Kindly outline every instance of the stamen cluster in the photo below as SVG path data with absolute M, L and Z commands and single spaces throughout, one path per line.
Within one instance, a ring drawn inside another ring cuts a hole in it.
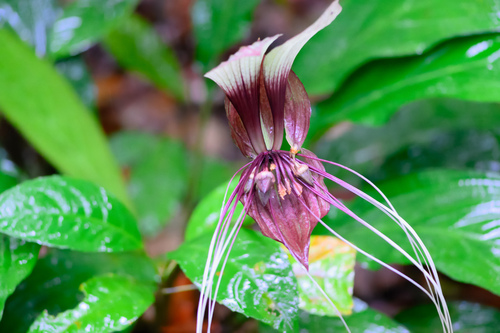
M 248 168 L 242 173 L 242 179 L 247 179 L 244 186 L 241 201 L 247 207 L 247 213 L 255 219 L 264 235 L 284 244 L 289 250 L 304 266 L 308 268 L 308 257 L 310 238 L 311 234 L 319 219 L 328 213 L 331 205 L 318 196 L 328 193 L 322 177 L 312 171 L 307 162 L 312 163 L 321 168 L 321 164 L 311 160 L 301 161 L 292 154 L 284 151 L 265 151 L 258 155 Z M 313 153 L 305 151 L 309 154 Z

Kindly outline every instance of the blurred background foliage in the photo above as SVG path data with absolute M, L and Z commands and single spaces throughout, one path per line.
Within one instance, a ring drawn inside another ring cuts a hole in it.
M 244 44 L 281 32 L 288 38 L 301 31 L 325 9 L 330 0 L 0 0 L 0 332 L 193 332 L 198 294 L 192 284 L 198 284 L 228 180 L 245 162 L 231 141 L 223 108 L 223 94 L 202 75 Z M 315 151 L 318 156 L 348 166 L 376 182 L 423 239 L 441 272 L 456 332 L 495 332 L 500 320 L 500 82 L 500 1 L 404 0 L 342 0 L 343 11 L 333 24 L 319 33 L 303 48 L 293 67 L 313 101 L 313 114 L 306 147 Z M 226 268 L 213 327 L 214 332 L 270 332 L 276 329 L 306 332 L 344 332 L 343 326 L 280 246 L 254 231 L 243 229 Z M 313 274 L 342 312 L 353 332 L 440 332 L 435 311 L 418 290 L 333 237 L 322 237 L 326 231 L 318 227 L 311 246 Z M 332 211 L 324 220 L 349 240 L 416 279 L 420 278 L 399 254 L 338 212 Z M 382 219 L 379 212 L 335 187 L 330 191 L 348 202 L 362 217 L 405 247 L 402 233 Z M 345 170 L 328 166 L 328 172 L 359 187 L 366 185 Z M 246 220 L 247 229 L 254 228 L 251 219 Z

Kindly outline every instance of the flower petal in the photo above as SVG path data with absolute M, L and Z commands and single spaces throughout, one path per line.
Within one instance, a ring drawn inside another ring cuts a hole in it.
M 254 149 L 250 140 L 247 132 L 239 115 L 234 107 L 227 97 L 225 99 L 225 105 L 226 113 L 228 120 L 230 128 L 231 135 L 233 140 L 242 153 L 245 157 L 256 158 L 257 154 Z
M 262 136 L 259 108 L 259 88 L 260 71 L 265 52 L 270 45 L 280 35 L 276 35 L 256 42 L 249 46 L 242 47 L 233 55 L 229 59 L 207 73 L 205 77 L 211 79 L 223 89 L 238 113 L 246 129 L 252 145 L 257 152 L 266 151 L 264 140 Z
M 265 87 L 264 78 L 263 74 L 260 77 L 260 109 L 261 123 L 262 131 L 266 147 L 269 151 L 272 149 L 274 142 L 274 125 L 272 113 L 267 94 Z
M 302 32 L 278 47 L 269 52 L 264 61 L 264 67 L 265 84 L 273 114 L 275 133 L 274 149 L 279 149 L 282 143 L 282 139 L 286 85 L 287 81 L 294 59 L 300 50 L 311 37 L 331 23 L 341 11 L 341 7 L 338 0 L 335 0 L 315 22 Z
M 253 200 L 249 205 L 247 213 L 256 221 L 264 235 L 285 245 L 290 252 L 307 268 L 308 266 L 308 256 L 311 233 L 318 222 L 317 216 L 323 217 L 328 212 L 330 205 L 318 197 L 308 189 L 305 188 L 303 193 L 298 197 L 294 192 L 281 198 L 275 190 L 270 191 L 266 204 L 254 197 L 253 199 L 247 194 L 243 200 L 244 205 L 247 200 Z M 304 205 L 308 205 L 307 209 Z
M 292 151 L 296 153 L 300 150 L 305 139 L 309 128 L 311 112 L 311 105 L 308 96 L 302 83 L 293 71 L 291 70 L 287 81 L 284 110 L 284 121 L 286 136 L 286 138 L 291 147 Z

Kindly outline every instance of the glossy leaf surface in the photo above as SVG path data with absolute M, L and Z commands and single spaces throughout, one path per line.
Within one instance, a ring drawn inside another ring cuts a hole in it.
M 38 244 L 30 243 L 3 235 L 0 234 L 0 310 L 0 320 L 2 317 L 4 304 L 8 296 L 13 293 L 17 285 L 30 274 L 37 260 L 40 247 Z
M 372 333 L 376 332 L 385 333 L 410 333 L 403 325 L 397 323 L 387 316 L 369 308 L 364 303 L 357 301 L 355 307 L 353 315 L 345 315 L 344 318 L 351 332 L 352 333 Z M 320 316 L 301 311 L 299 314 L 299 324 L 301 333 L 312 333 L 321 332 L 328 333 L 347 332 L 344 325 L 339 318 L 324 316 Z M 277 331 L 262 326 L 261 333 L 272 333 Z
M 105 187 L 126 203 L 127 199 L 124 184 L 120 176 L 119 170 L 111 154 L 103 133 L 91 115 L 81 102 L 68 83 L 59 76 L 49 63 L 37 58 L 34 53 L 15 36 L 10 32 L 0 29 L 0 44 L 2 48 L 0 55 L 0 61 L 3 65 L 0 71 L 0 107 L 6 117 L 33 145 L 39 152 L 61 172 L 75 177 L 87 179 Z M 28 69 L 30 75 L 25 75 Z
M 55 332 L 87 332 L 92 331 L 106 333 L 124 329 L 134 322 L 154 301 L 153 292 L 150 286 L 145 286 L 130 278 L 116 275 L 108 275 L 92 278 L 81 285 L 80 289 L 85 295 L 84 300 L 78 304 L 75 308 L 61 313 L 54 317 L 46 312 L 39 316 L 30 328 L 29 333 Z
M 500 100 L 497 92 L 500 88 L 500 83 L 498 79 L 500 71 L 500 35 L 483 35 L 451 40 L 442 44 L 421 56 L 417 56 L 398 59 L 375 61 L 357 71 L 331 98 L 319 104 L 317 112 L 311 121 L 316 130 L 326 128 L 336 122 L 343 120 L 379 125 L 387 122 L 400 106 L 415 100 L 440 97 L 448 97 L 474 101 L 491 102 Z
M 278 243 L 254 231 L 242 229 L 238 235 L 223 273 L 217 300 L 232 310 L 260 320 L 282 330 L 289 329 L 294 330 L 296 326 L 298 299 L 297 283 L 292 271 L 290 263 L 284 251 L 280 249 Z M 169 258 L 177 261 L 184 272 L 199 288 L 202 283 L 203 273 L 212 234 L 206 233 L 199 237 L 187 241 L 177 250 L 169 254 Z
M 137 253 L 85 253 L 70 251 L 50 249 L 47 255 L 38 261 L 32 273 L 16 290 L 6 303 L 4 319 L 0 322 L 0 331 L 14 333 L 25 333 L 33 322 L 43 311 L 47 310 L 49 314 L 54 315 L 66 310 L 74 308 L 83 298 L 83 294 L 78 290 L 81 284 L 94 276 L 106 274 L 114 274 L 125 277 L 130 277 L 142 285 L 153 288 L 158 281 L 157 273 L 154 265 L 151 260 L 143 254 Z
M 260 0 L 237 1 L 227 0 L 197 0 L 194 5 L 191 13 L 196 41 L 196 58 L 200 61 L 207 67 L 214 66 L 216 62 L 223 52 L 240 41 L 248 35 L 250 29 L 252 14 Z
M 500 132 L 500 105 L 454 100 L 441 99 L 414 102 L 402 108 L 386 125 L 379 127 L 360 125 L 339 126 L 344 127 L 345 133 L 335 138 L 322 140 L 315 148 L 317 155 L 328 160 L 337 162 L 355 170 L 373 181 L 380 181 L 428 168 L 474 169 L 484 171 L 500 170 Z M 362 185 L 360 178 L 340 168 L 326 166 L 328 171 L 338 177 L 355 185 Z
M 441 0 L 437 2 L 433 0 L 399 0 L 397 7 L 391 0 L 375 0 L 367 1 L 345 0 L 341 3 L 343 11 L 331 26 L 322 31 L 305 46 L 295 62 L 294 70 L 305 86 L 309 94 L 329 94 L 338 88 L 343 80 L 359 66 L 372 59 L 415 54 L 420 54 L 425 50 L 441 41 L 452 37 L 475 34 L 488 31 L 498 31 L 500 27 L 498 12 L 500 4 L 499 0 L 465 1 Z
M 57 17 L 62 14 L 62 10 L 57 4 L 57 0 L 2 0 L 0 3 L 0 28 L 5 27 L 10 28 L 17 33 L 20 38 L 27 43 L 33 46 L 37 55 L 41 57 L 46 55 L 47 51 L 47 41 L 49 31 Z
M 415 230 L 429 250 L 438 270 L 459 281 L 475 284 L 500 295 L 500 225 L 498 221 L 500 214 L 500 178 L 498 174 L 469 171 L 447 170 L 434 170 L 409 175 L 381 184 L 380 188 L 390 200 L 399 213 Z M 341 214 L 335 218 L 332 214 L 325 218 L 328 224 L 357 245 L 380 259 L 389 263 L 409 263 L 404 257 L 368 229 Z M 412 254 L 411 248 L 404 234 L 397 225 L 375 208 L 357 199 L 350 209 Z
M 182 200 L 186 194 L 188 178 L 188 158 L 185 149 L 179 142 L 145 133 L 124 132 L 114 135 L 111 141 L 112 150 L 122 166 L 130 170 L 128 189 L 137 211 L 139 218 L 139 225 L 142 233 L 147 236 L 153 236 L 166 225 L 169 220 L 179 211 Z
M 461 302 L 450 302 L 448 305 L 453 324 L 454 332 L 459 333 L 467 333 L 471 332 L 478 333 L 484 333 L 495 332 L 500 326 L 500 311 L 497 309 L 473 303 L 463 301 Z M 442 332 L 442 327 L 439 318 L 436 313 L 434 306 L 418 306 L 405 311 L 397 315 L 396 319 L 410 329 L 413 333 L 438 333 Z
M 356 252 L 346 244 L 336 238 L 328 236 L 311 236 L 311 241 L 309 253 L 309 272 L 329 297 L 339 311 L 343 315 L 347 315 L 351 314 L 353 303 L 352 295 L 354 282 L 354 268 Z M 311 281 L 299 264 L 289 255 L 290 260 L 293 262 L 292 267 L 298 283 L 300 300 L 299 307 L 309 313 L 324 316 L 338 316 L 338 312 L 334 309 L 318 288 Z
M 111 30 L 119 25 L 132 12 L 138 1 L 136 0 L 77 0 L 67 6 L 64 10 L 63 15 L 56 20 L 49 34 L 49 44 L 48 48 L 52 57 L 59 58 L 71 55 L 75 55 L 87 49 Z
M 68 248 L 81 251 L 91 251 L 108 252 L 138 249 L 142 247 L 142 241 L 135 220 L 125 206 L 102 188 L 86 181 L 56 176 L 40 178 L 25 182 L 5 192 L 0 195 L 0 232 L 15 237 L 54 247 Z
M 172 94 L 176 97 L 182 100 L 184 97 L 184 84 L 179 63 L 173 51 L 164 43 L 151 25 L 139 16 L 132 16 L 123 21 L 121 25 L 114 29 L 105 37 L 104 42 L 105 46 L 123 67 L 138 73 L 152 82 L 158 87 Z

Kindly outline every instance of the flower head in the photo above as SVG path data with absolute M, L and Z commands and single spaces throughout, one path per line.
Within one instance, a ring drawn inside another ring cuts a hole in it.
M 267 50 L 280 35 L 260 40 L 249 46 L 244 46 L 227 60 L 206 74 L 222 88 L 226 95 L 225 106 L 232 137 L 242 154 L 252 159 L 233 176 L 242 173 L 235 191 L 223 205 L 220 219 L 209 250 L 198 311 L 198 331 L 201 331 L 206 304 L 209 304 L 209 327 L 213 313 L 213 303 L 208 302 L 210 297 L 214 300 L 220 285 L 212 286 L 216 274 L 221 275 L 224 269 L 228 254 L 234 242 L 246 213 L 254 218 L 264 235 L 284 244 L 295 259 L 301 263 L 307 273 L 310 236 L 317 223 L 321 223 L 336 236 L 357 250 L 412 282 L 428 295 L 435 304 L 443 324 L 443 331 L 451 331 L 451 324 L 435 267 L 425 246 L 410 225 L 400 217 L 386 197 L 367 179 L 350 169 L 336 163 L 320 159 L 313 153 L 302 147 L 308 131 L 311 112 L 311 106 L 304 87 L 291 68 L 296 55 L 309 39 L 332 22 L 342 9 L 335 0 L 315 22 L 301 33 L 266 54 Z M 428 290 L 406 276 L 351 243 L 321 221 L 332 206 L 344 212 L 385 240 L 421 270 L 427 282 Z M 414 250 L 414 256 L 410 255 L 381 232 L 359 217 L 329 192 L 323 179 L 332 181 L 373 204 L 400 226 L 407 236 Z M 329 163 L 353 172 L 375 188 L 385 201 L 381 203 L 362 191 L 326 172 L 322 163 Z M 244 211 L 231 228 L 231 221 L 238 200 L 243 203 Z M 284 133 L 291 148 L 290 152 L 281 150 Z
M 307 158 L 303 161 L 295 158 L 295 154 L 300 151 L 308 130 L 311 112 L 309 99 L 304 87 L 291 68 L 294 60 L 299 51 L 312 36 L 331 23 L 340 12 L 341 8 L 336 0 L 316 22 L 298 35 L 266 54 L 267 49 L 279 36 L 269 37 L 242 48 L 219 66 L 207 73 L 206 77 L 216 82 L 226 93 L 225 107 L 233 139 L 243 154 L 253 159 L 251 165 L 243 172 L 242 179 L 248 179 L 238 198 L 247 206 L 247 213 L 256 220 L 264 235 L 283 243 L 298 260 L 307 268 L 310 236 L 319 219 L 328 213 L 330 205 L 317 194 L 328 192 L 321 177 L 311 171 Z M 291 153 L 281 151 L 284 131 L 291 148 Z M 302 150 L 307 156 L 316 157 L 312 152 Z M 324 171 L 320 163 L 311 163 Z

